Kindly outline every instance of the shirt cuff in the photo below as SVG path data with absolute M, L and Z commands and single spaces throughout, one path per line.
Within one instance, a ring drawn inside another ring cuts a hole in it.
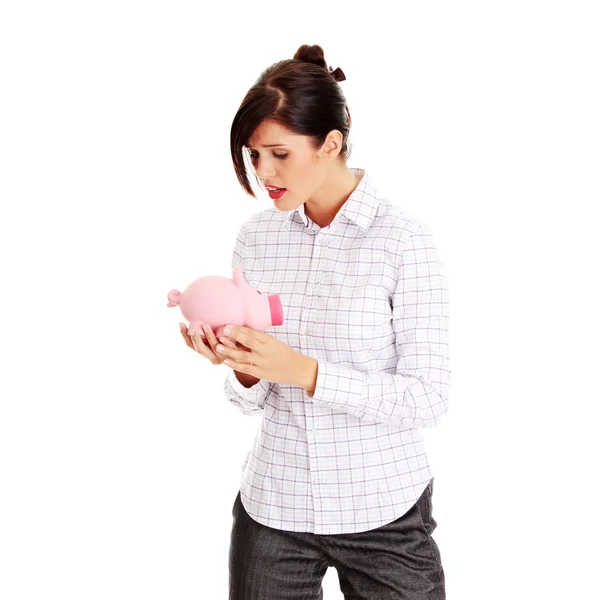
M 248 388 L 243 385 L 237 378 L 233 369 L 230 369 L 230 373 L 228 374 L 229 382 L 234 391 L 243 397 L 248 400 L 257 402 L 266 396 L 270 382 L 261 379 L 254 385 Z
M 314 393 L 308 395 L 312 400 L 324 402 L 333 407 L 346 408 L 351 407 L 357 410 L 361 405 L 361 401 L 363 393 L 363 387 L 367 379 L 367 374 L 361 372 L 354 369 L 342 367 L 333 363 L 319 360 L 319 365 Z

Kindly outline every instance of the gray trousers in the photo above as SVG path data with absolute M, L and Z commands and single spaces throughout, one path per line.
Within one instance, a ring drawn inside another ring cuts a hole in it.
M 232 511 L 233 519 L 229 555 L 229 600 L 323 600 L 322 581 L 329 566 L 334 566 L 337 571 L 341 590 L 346 600 L 445 600 L 445 579 L 439 549 L 431 534 L 437 526 L 432 513 L 433 477 L 426 489 L 410 510 L 397 520 L 373 530 L 346 534 L 320 535 L 308 532 L 291 532 L 268 527 L 253 520 L 244 509 L 238 492 Z

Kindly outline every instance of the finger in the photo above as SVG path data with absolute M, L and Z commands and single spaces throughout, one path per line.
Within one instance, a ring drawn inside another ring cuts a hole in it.
M 260 377 L 257 373 L 257 368 L 255 364 L 248 363 L 244 362 L 237 362 L 230 357 L 228 357 L 223 363 L 234 370 L 246 373 L 255 377 Z
M 180 332 L 185 341 L 187 346 L 188 346 L 195 351 L 196 351 L 196 349 L 191 338 L 188 334 L 187 329 L 184 324 L 180 323 L 179 326 L 180 328 Z
M 221 359 L 223 355 L 216 350 L 217 343 L 219 343 L 210 325 L 206 324 L 205 326 L 204 332 L 206 336 L 207 342 L 210 346 L 213 353 Z
M 261 343 L 260 336 L 262 332 L 243 326 L 228 326 L 231 330 L 230 337 L 248 349 L 257 349 Z
M 268 340 L 267 339 L 271 336 L 263 331 L 246 326 L 242 326 L 238 328 L 242 333 L 255 340 L 261 343 Z
M 229 348 L 233 348 L 233 349 L 237 348 L 236 342 L 224 337 L 220 337 L 219 340 L 220 343 Z
M 214 354 L 208 345 L 208 342 L 202 338 L 198 330 L 195 327 L 193 333 L 191 336 L 192 341 L 195 347 L 195 350 L 202 355 L 210 359 L 215 358 Z
M 219 340 L 223 345 L 229 348 L 250 351 L 250 349 L 235 341 L 225 337 L 220 337 Z
M 215 349 L 214 348 L 218 342 L 210 325 L 205 325 L 204 328 L 205 326 L 204 332 L 208 341 L 213 349 Z
M 248 364 L 255 363 L 259 357 L 254 353 L 250 350 L 243 350 L 240 348 L 228 348 L 226 347 L 219 351 L 217 346 L 216 352 L 217 350 L 229 360 L 233 361 L 237 364 Z

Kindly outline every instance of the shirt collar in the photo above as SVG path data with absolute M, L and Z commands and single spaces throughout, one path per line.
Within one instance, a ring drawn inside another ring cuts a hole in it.
M 339 210 L 331 224 L 332 225 L 340 219 L 347 219 L 353 222 L 364 230 L 368 229 L 376 215 L 380 200 L 374 181 L 368 174 L 367 169 L 353 168 L 349 168 L 356 176 L 363 172 L 363 175 L 357 186 L 346 201 Z M 288 213 L 285 223 L 286 230 L 294 223 L 301 225 L 306 228 L 311 225 L 305 212 L 303 203 Z

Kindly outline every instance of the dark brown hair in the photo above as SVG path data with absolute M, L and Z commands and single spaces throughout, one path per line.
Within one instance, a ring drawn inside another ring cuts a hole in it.
M 256 128 L 266 119 L 274 121 L 297 134 L 309 136 L 311 146 L 316 150 L 323 144 L 329 132 L 335 129 L 342 133 L 343 143 L 339 155 L 344 162 L 348 160 L 351 150 L 348 140 L 351 120 L 345 97 L 338 82 L 328 68 L 320 45 L 303 45 L 298 48 L 293 59 L 281 60 L 264 70 L 244 98 L 233 120 L 230 139 L 233 164 L 239 182 L 247 193 L 256 198 L 249 181 L 244 158 L 244 149 Z

